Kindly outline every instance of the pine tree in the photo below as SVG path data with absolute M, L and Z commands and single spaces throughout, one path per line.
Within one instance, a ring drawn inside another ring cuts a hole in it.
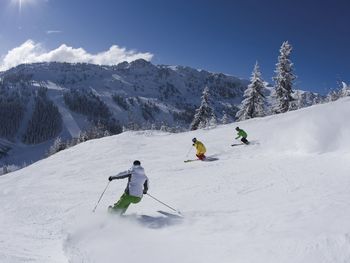
M 62 143 L 62 139 L 59 137 L 57 137 L 54 142 L 52 146 L 50 147 L 48 155 L 51 155 L 56 153 L 67 148 L 67 146 L 63 141 Z
M 8 167 L 9 166 L 5 165 L 1 168 L 3 169 L 2 173 L 3 175 L 8 173 Z
M 191 130 L 195 130 L 199 128 L 203 128 L 211 126 L 210 125 L 210 120 L 214 118 L 215 118 L 214 110 L 213 109 L 210 105 L 210 98 L 209 88 L 205 87 L 202 94 L 202 99 L 200 107 L 197 109 L 190 127 Z
M 341 82 L 340 98 L 341 97 L 345 97 L 350 96 L 350 85 L 348 85 L 344 82 Z
M 221 123 L 224 124 L 228 124 L 229 123 L 229 119 L 227 114 L 226 111 L 223 111 L 223 115 L 221 119 Z
M 78 143 L 81 143 L 89 140 L 87 132 L 84 131 L 79 134 Z
M 322 98 L 323 97 L 317 94 L 313 99 L 312 104 L 313 105 L 320 104 L 324 102 L 324 99 Z
M 103 136 L 104 137 L 112 136 L 111 135 L 111 133 L 107 130 L 105 130 Z
M 329 102 L 330 102 L 338 100 L 340 97 L 340 96 L 339 92 L 335 90 L 331 90 L 328 94 L 326 99 L 328 103 Z
M 163 123 L 162 124 L 160 128 L 160 131 L 165 132 L 169 132 L 170 128 L 167 124 Z
M 209 121 L 209 127 L 213 128 L 217 126 L 217 120 L 215 115 L 213 114 Z
M 248 86 L 244 93 L 244 99 L 241 104 L 240 110 L 236 114 L 238 121 L 240 121 L 252 118 L 265 116 L 265 108 L 264 106 L 265 102 L 265 98 L 262 93 L 265 86 L 263 81 L 261 75 L 260 69 L 258 63 L 256 62 L 254 69 L 252 73 L 251 82 Z
M 276 69 L 275 71 L 276 75 L 274 78 L 275 84 L 275 88 L 273 92 L 273 96 L 275 101 L 272 110 L 274 114 L 282 113 L 286 112 L 290 110 L 291 102 L 293 99 L 292 95 L 293 82 L 296 78 L 293 72 L 293 64 L 289 58 L 292 50 L 292 46 L 286 40 L 282 45 L 280 49 L 280 54 L 278 58 L 278 62 L 276 65 Z
M 46 95 L 46 89 L 39 89 L 35 100 L 35 104 L 32 116 L 28 123 L 27 128 L 23 137 L 23 142 L 27 144 L 37 144 L 48 140 L 56 137 L 60 132 L 62 128 L 62 118 L 57 107 Z

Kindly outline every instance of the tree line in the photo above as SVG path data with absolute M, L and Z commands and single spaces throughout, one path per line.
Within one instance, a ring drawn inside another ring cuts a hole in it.
M 266 88 L 266 84 L 263 79 L 258 62 L 255 64 L 249 84 L 244 92 L 243 99 L 235 116 L 238 121 L 274 114 L 278 114 L 316 104 L 324 102 L 334 101 L 342 97 L 350 96 L 350 86 L 342 82 L 341 87 L 337 90 L 331 90 L 325 99 L 318 94 L 297 92 L 294 92 L 294 81 L 296 77 L 292 63 L 290 58 L 292 50 L 291 44 L 286 40 L 281 46 L 279 52 L 278 60 L 275 71 L 276 74 L 273 78 L 274 82 L 274 86 L 271 93 L 272 102 L 268 105 L 265 93 Z M 210 94 L 209 89 L 205 87 L 202 94 L 201 103 L 194 116 L 190 128 L 192 130 L 205 127 L 209 127 L 215 125 L 216 121 L 214 110 L 210 101 Z M 227 114 L 223 113 L 222 123 L 226 123 L 228 120 Z
M 23 136 L 23 142 L 29 144 L 37 144 L 48 140 L 54 138 L 61 132 L 62 126 L 62 118 L 60 114 L 56 105 L 52 101 L 48 99 L 47 94 L 47 88 L 41 88 L 37 91 L 37 95 L 35 99 L 35 104 L 33 112 L 31 118 L 28 123 L 26 130 Z

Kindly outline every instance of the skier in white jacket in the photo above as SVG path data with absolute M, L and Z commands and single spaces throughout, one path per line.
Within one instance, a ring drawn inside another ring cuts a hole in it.
M 115 212 L 119 214 L 124 214 L 131 203 L 136 203 L 140 202 L 144 194 L 146 194 L 148 190 L 148 179 L 145 174 L 144 169 L 141 165 L 140 161 L 135 160 L 132 167 L 128 170 L 120 173 L 114 176 L 110 176 L 107 180 L 111 181 L 115 179 L 121 179 L 128 178 L 128 183 L 124 193 L 120 198 L 118 202 L 113 205 L 115 206 L 109 206 L 109 212 Z

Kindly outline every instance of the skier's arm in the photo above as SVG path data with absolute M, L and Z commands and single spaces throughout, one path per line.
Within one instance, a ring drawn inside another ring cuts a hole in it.
M 116 175 L 112 176 L 109 177 L 109 181 L 111 181 L 115 179 L 122 179 L 127 178 L 131 176 L 131 170 L 126 170 L 128 171 L 121 172 Z

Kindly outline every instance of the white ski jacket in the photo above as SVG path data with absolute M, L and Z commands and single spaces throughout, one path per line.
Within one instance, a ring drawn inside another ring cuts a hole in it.
M 126 190 L 125 188 L 125 193 L 126 193 L 132 196 L 141 197 L 148 192 L 148 179 L 146 175 L 145 174 L 144 169 L 142 166 L 138 165 L 133 165 L 129 170 L 119 173 L 116 175 L 111 177 L 112 180 L 117 179 L 121 179 L 128 178 L 128 184 Z

